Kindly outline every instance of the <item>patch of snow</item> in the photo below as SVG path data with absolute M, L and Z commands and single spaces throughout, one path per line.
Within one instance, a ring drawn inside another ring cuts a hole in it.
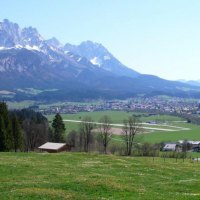
M 25 48 L 29 50 L 32 50 L 41 51 L 39 47 L 34 45 L 35 46 L 25 45 Z
M 45 39 L 39 34 L 38 33 L 38 37 L 40 41 L 43 41 Z
M 95 57 L 89 61 L 94 65 L 98 65 L 100 67 L 102 63 L 100 59 L 98 57 Z
M 1 90 L 0 93 L 1 94 L 6 95 L 15 94 L 17 93 L 11 92 L 13 91 Z
M 0 66 L 0 72 L 3 72 L 7 70 L 3 67 L 5 66 Z
M 21 49 L 22 47 L 22 46 L 18 44 L 14 46 L 16 47 L 14 48 Z
M 110 60 L 111 59 L 109 55 L 105 55 L 107 56 L 104 56 L 104 60 Z
M 2 46 L 1 48 L 0 46 L 0 50 L 2 50 L 6 49 L 6 48 Z
M 82 57 L 78 58 L 77 62 L 79 62 L 83 59 L 81 58 Z
M 54 51 L 57 51 L 57 49 L 52 46 L 50 46 L 50 49 Z
M 67 51 L 64 51 L 65 54 L 69 53 L 69 51 L 65 50 Z
M 54 60 L 52 56 L 50 55 L 49 54 L 49 59 L 52 60 Z

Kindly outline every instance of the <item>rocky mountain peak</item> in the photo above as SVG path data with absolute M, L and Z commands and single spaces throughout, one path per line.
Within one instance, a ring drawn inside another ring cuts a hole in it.
M 63 46 L 57 38 L 53 37 L 50 39 L 46 40 L 46 43 L 55 48 L 59 48 L 63 47 Z
M 0 46 L 3 47 L 11 47 L 15 45 L 17 43 L 19 43 L 20 39 L 21 30 L 18 25 L 18 24 L 10 22 L 8 19 L 4 19 L 3 22 L 0 22 Z
M 114 73 L 115 75 L 122 76 L 135 77 L 139 75 L 139 73 L 129 68 L 124 65 L 109 52 L 102 44 L 90 41 L 91 40 L 87 40 L 78 45 L 65 44 L 64 49 L 66 51 L 70 51 L 76 54 L 86 58 L 94 65 L 103 69 L 110 72 Z
M 43 41 L 44 40 L 42 36 L 38 33 L 37 29 L 32 27 L 27 27 L 29 28 L 24 28 L 22 29 L 21 38 L 21 44 L 24 45 L 37 46 L 39 47 Z

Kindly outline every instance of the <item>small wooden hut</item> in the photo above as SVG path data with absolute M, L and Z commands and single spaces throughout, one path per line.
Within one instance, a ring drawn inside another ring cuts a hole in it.
M 38 148 L 40 151 L 45 152 L 53 153 L 57 153 L 65 151 L 69 151 L 71 150 L 71 146 L 66 144 L 67 143 L 58 143 L 48 142 L 39 147 Z

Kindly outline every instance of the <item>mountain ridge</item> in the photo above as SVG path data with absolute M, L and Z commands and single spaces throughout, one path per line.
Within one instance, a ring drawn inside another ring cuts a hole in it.
M 101 44 L 93 42 L 89 40 L 83 42 L 78 45 L 72 45 L 68 43 L 64 46 L 64 50 L 66 51 L 67 50 L 86 58 L 93 64 L 104 69 L 108 71 L 112 71 L 114 74 L 122 76 L 126 76 L 134 78 L 138 76 L 140 73 L 137 72 L 132 69 L 129 68 L 124 65 L 118 60 Z
M 195 86 L 191 86 L 184 83 L 168 81 L 152 75 L 147 75 L 141 74 L 125 66 L 116 58 L 101 44 L 90 41 L 83 42 L 79 45 L 73 45 L 69 44 L 63 45 L 54 37 L 46 41 L 39 33 L 36 28 L 30 27 L 21 29 L 16 23 L 13 23 L 8 20 L 0 21 L 0 90 L 8 89 L 19 94 L 17 88 L 26 88 L 28 87 L 42 89 L 58 89 L 51 93 L 46 92 L 35 97 L 23 96 L 23 98 L 43 98 L 55 94 L 54 97 L 58 97 L 69 99 L 69 97 L 78 99 L 83 98 L 127 98 L 135 96 L 142 93 L 146 95 L 165 93 L 171 95 L 181 94 L 186 95 L 190 95 L 187 91 L 192 90 L 193 97 L 195 92 L 199 91 L 199 87 Z

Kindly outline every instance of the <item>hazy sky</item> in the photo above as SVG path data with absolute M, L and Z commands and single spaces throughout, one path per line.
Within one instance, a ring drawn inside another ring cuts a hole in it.
M 67 43 L 78 44 L 83 41 L 90 40 L 101 43 L 115 56 L 124 64 L 142 73 L 158 75 L 160 77 L 173 80 L 178 79 L 200 79 L 200 0 L 0 0 L 0 21 L 7 17 L 10 21 L 17 22 L 21 27 L 28 26 L 36 27 L 43 37 L 47 39 L 53 36 L 60 40 L 63 44 Z

